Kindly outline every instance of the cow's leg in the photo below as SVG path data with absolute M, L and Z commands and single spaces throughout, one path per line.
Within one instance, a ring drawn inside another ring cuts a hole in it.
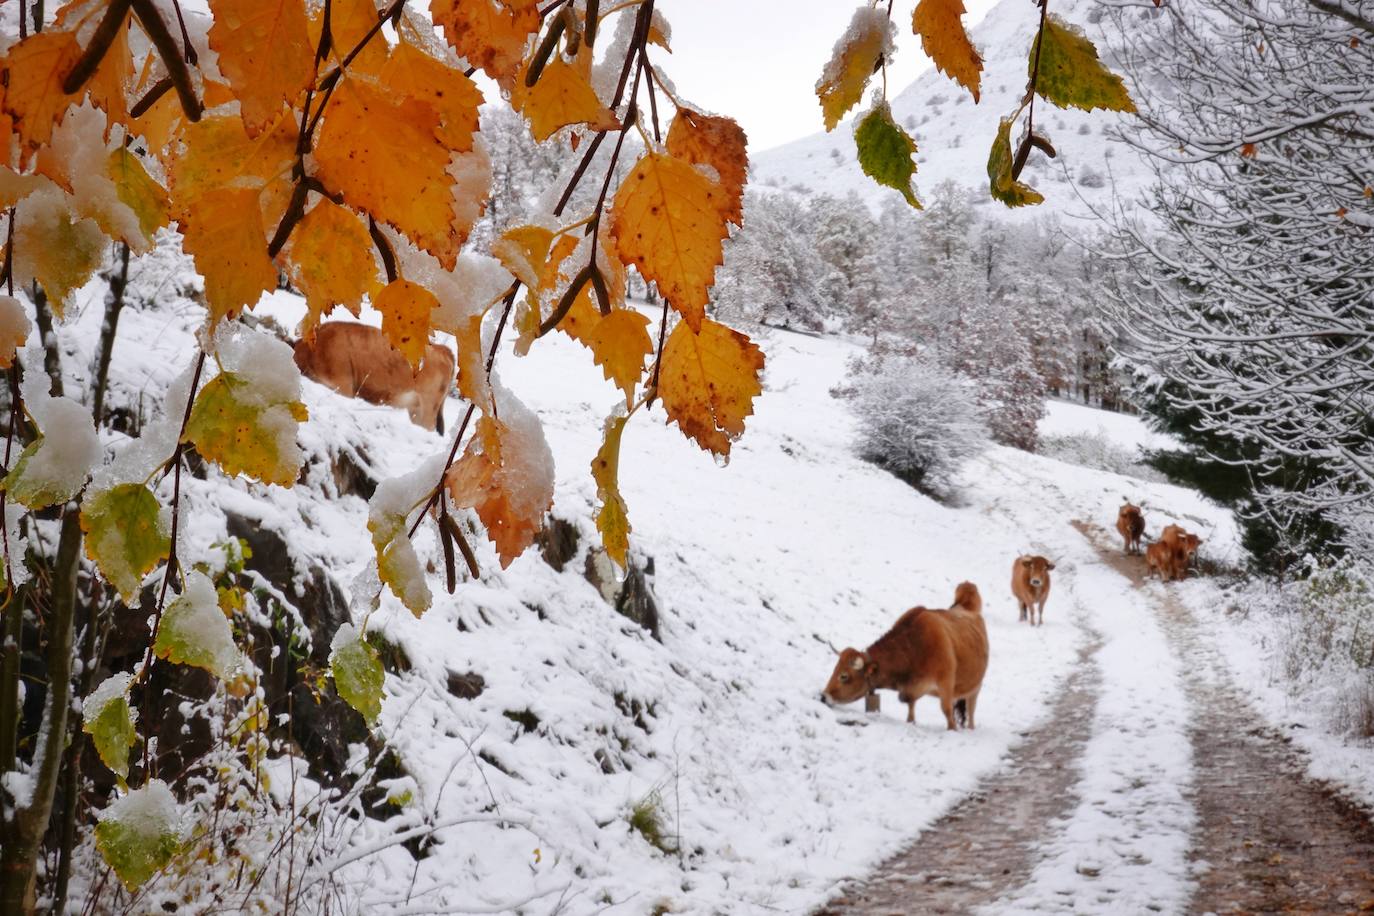
M 907 722 L 911 724 L 915 724 L 914 711 L 915 699 L 911 700 L 907 701 L 908 711 Z
M 1019 622 L 1025 622 L 1028 618 L 1028 608 L 1026 603 L 1018 600 L 1020 612 Z
M 975 712 L 979 691 L 975 690 L 965 698 L 966 704 L 967 721 L 966 725 L 969 730 L 975 729 Z
M 954 715 L 954 702 L 952 686 L 942 687 L 939 694 L 940 703 L 947 722 L 947 730 L 957 730 L 957 724 Z

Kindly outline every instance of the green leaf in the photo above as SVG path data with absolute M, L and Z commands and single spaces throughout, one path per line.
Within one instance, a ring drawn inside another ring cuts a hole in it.
M 135 891 L 169 863 L 181 849 L 180 813 L 175 799 L 167 785 L 159 780 L 150 780 L 146 785 L 112 802 L 100 815 L 95 830 L 97 845 L 103 857 L 131 893 Z
M 217 463 L 230 476 L 244 473 L 261 481 L 289 487 L 295 483 L 304 459 L 295 441 L 299 424 L 309 418 L 304 404 L 295 400 L 264 400 L 247 377 L 231 372 L 223 372 L 204 387 L 196 397 L 184 437 L 204 457 Z
M 1002 119 L 988 160 L 988 171 L 992 196 L 1011 208 L 1042 203 L 1044 199 L 1042 195 L 1028 186 L 1012 178 L 1013 157 L 1010 142 L 1010 131 L 1012 124 L 1011 119 Z
M 80 521 L 86 536 L 86 553 L 98 566 L 101 572 L 115 587 L 126 604 L 133 605 L 145 575 L 169 556 L 170 537 L 157 499 L 144 484 L 126 483 L 87 496 L 83 502 Z
M 380 713 L 385 673 L 377 652 L 351 624 L 343 624 L 337 631 L 331 645 L 330 666 L 336 689 L 340 697 L 361 714 L 369 725 L 375 722 Z
M 859 162 L 865 174 L 873 178 L 878 184 L 898 190 L 913 208 L 923 209 L 915 194 L 911 184 L 916 168 L 913 158 L 916 152 L 916 143 L 893 120 L 887 103 L 880 103 L 862 119 L 855 131 Z
M 131 676 L 126 673 L 118 673 L 107 678 L 83 702 L 83 731 L 90 735 L 102 762 L 122 780 L 128 777 L 128 758 L 130 749 L 136 745 L 135 715 L 128 702 L 128 692 Z
M 619 456 L 622 436 L 628 418 L 621 410 L 606 420 L 604 431 L 604 440 L 591 465 L 592 473 L 597 486 L 597 494 L 602 504 L 595 517 L 596 526 L 602 537 L 603 546 L 609 556 L 623 569 L 627 565 L 628 538 L 631 528 L 628 518 L 626 504 L 620 492 L 618 481 Z
M 239 662 L 239 655 L 228 620 L 219 606 L 218 594 L 212 581 L 204 573 L 192 572 L 187 578 L 184 592 L 165 609 L 153 649 L 156 655 L 175 663 L 201 667 L 223 680 Z
M 1038 35 L 1032 46 L 1028 68 L 1034 79 L 1037 94 L 1061 108 L 1076 108 L 1088 111 L 1098 108 L 1124 112 L 1135 112 L 1136 108 L 1125 87 L 1121 77 L 1108 70 L 1099 59 L 1095 46 L 1080 30 L 1060 17 L 1051 14 L 1046 21 L 1042 35 Z

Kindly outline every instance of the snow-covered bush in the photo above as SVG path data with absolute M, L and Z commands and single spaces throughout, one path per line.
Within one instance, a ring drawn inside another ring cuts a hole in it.
M 1165 475 L 1142 461 L 1141 455 L 1116 444 L 1100 431 L 1067 435 L 1042 437 L 1039 444 L 1039 454 L 1071 464 L 1127 476 L 1150 482 L 1167 482 Z
M 971 383 L 934 363 L 915 357 L 891 357 L 852 366 L 849 383 L 833 393 L 849 400 L 858 419 L 858 451 L 862 457 L 886 469 L 923 492 L 938 496 L 948 495 L 959 466 L 986 446 L 988 439 L 987 421 Z

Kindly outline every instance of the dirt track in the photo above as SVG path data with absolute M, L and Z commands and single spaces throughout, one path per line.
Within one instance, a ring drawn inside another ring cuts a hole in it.
M 1235 685 L 1189 611 L 1166 591 L 1153 605 L 1185 670 L 1184 685 L 1197 717 L 1190 732 L 1196 769 L 1193 800 L 1199 821 L 1190 855 L 1197 887 L 1187 913 L 1348 913 L 1374 910 L 1374 828 L 1365 814 L 1304 776 L 1301 758 L 1280 737 L 1256 726 L 1260 719 Z M 1039 847 L 1074 804 L 1079 758 L 1090 733 L 1100 678 L 1094 658 L 1096 639 L 1086 646 L 1047 723 L 1026 736 L 1002 770 L 960 806 L 866 878 L 848 887 L 821 912 L 822 916 L 971 912 L 980 907 L 1012 901 L 1038 860 Z M 1139 558 L 1122 556 L 1101 527 L 1074 524 L 1098 550 L 1103 562 L 1142 588 L 1144 567 Z M 1095 912 L 1091 901 L 1075 901 L 1074 911 Z

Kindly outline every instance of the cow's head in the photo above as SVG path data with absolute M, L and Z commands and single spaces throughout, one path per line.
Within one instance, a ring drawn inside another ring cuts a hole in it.
M 1192 562 L 1203 540 L 1198 535 L 1190 533 L 1185 533 L 1182 538 L 1182 548 L 1187 562 Z
M 1030 585 L 1035 588 L 1039 588 L 1048 581 L 1048 573 L 1056 567 L 1043 556 L 1021 556 L 1020 561 L 1027 572 Z
M 865 696 L 869 691 L 870 678 L 874 673 L 873 663 L 866 653 L 852 648 L 846 648 L 840 653 L 830 679 L 823 691 L 822 698 L 825 702 L 835 704 L 845 704 L 853 702 Z
M 1141 512 L 1140 508 L 1133 504 L 1126 502 L 1119 508 L 1119 519 L 1129 519 L 1140 516 Z

